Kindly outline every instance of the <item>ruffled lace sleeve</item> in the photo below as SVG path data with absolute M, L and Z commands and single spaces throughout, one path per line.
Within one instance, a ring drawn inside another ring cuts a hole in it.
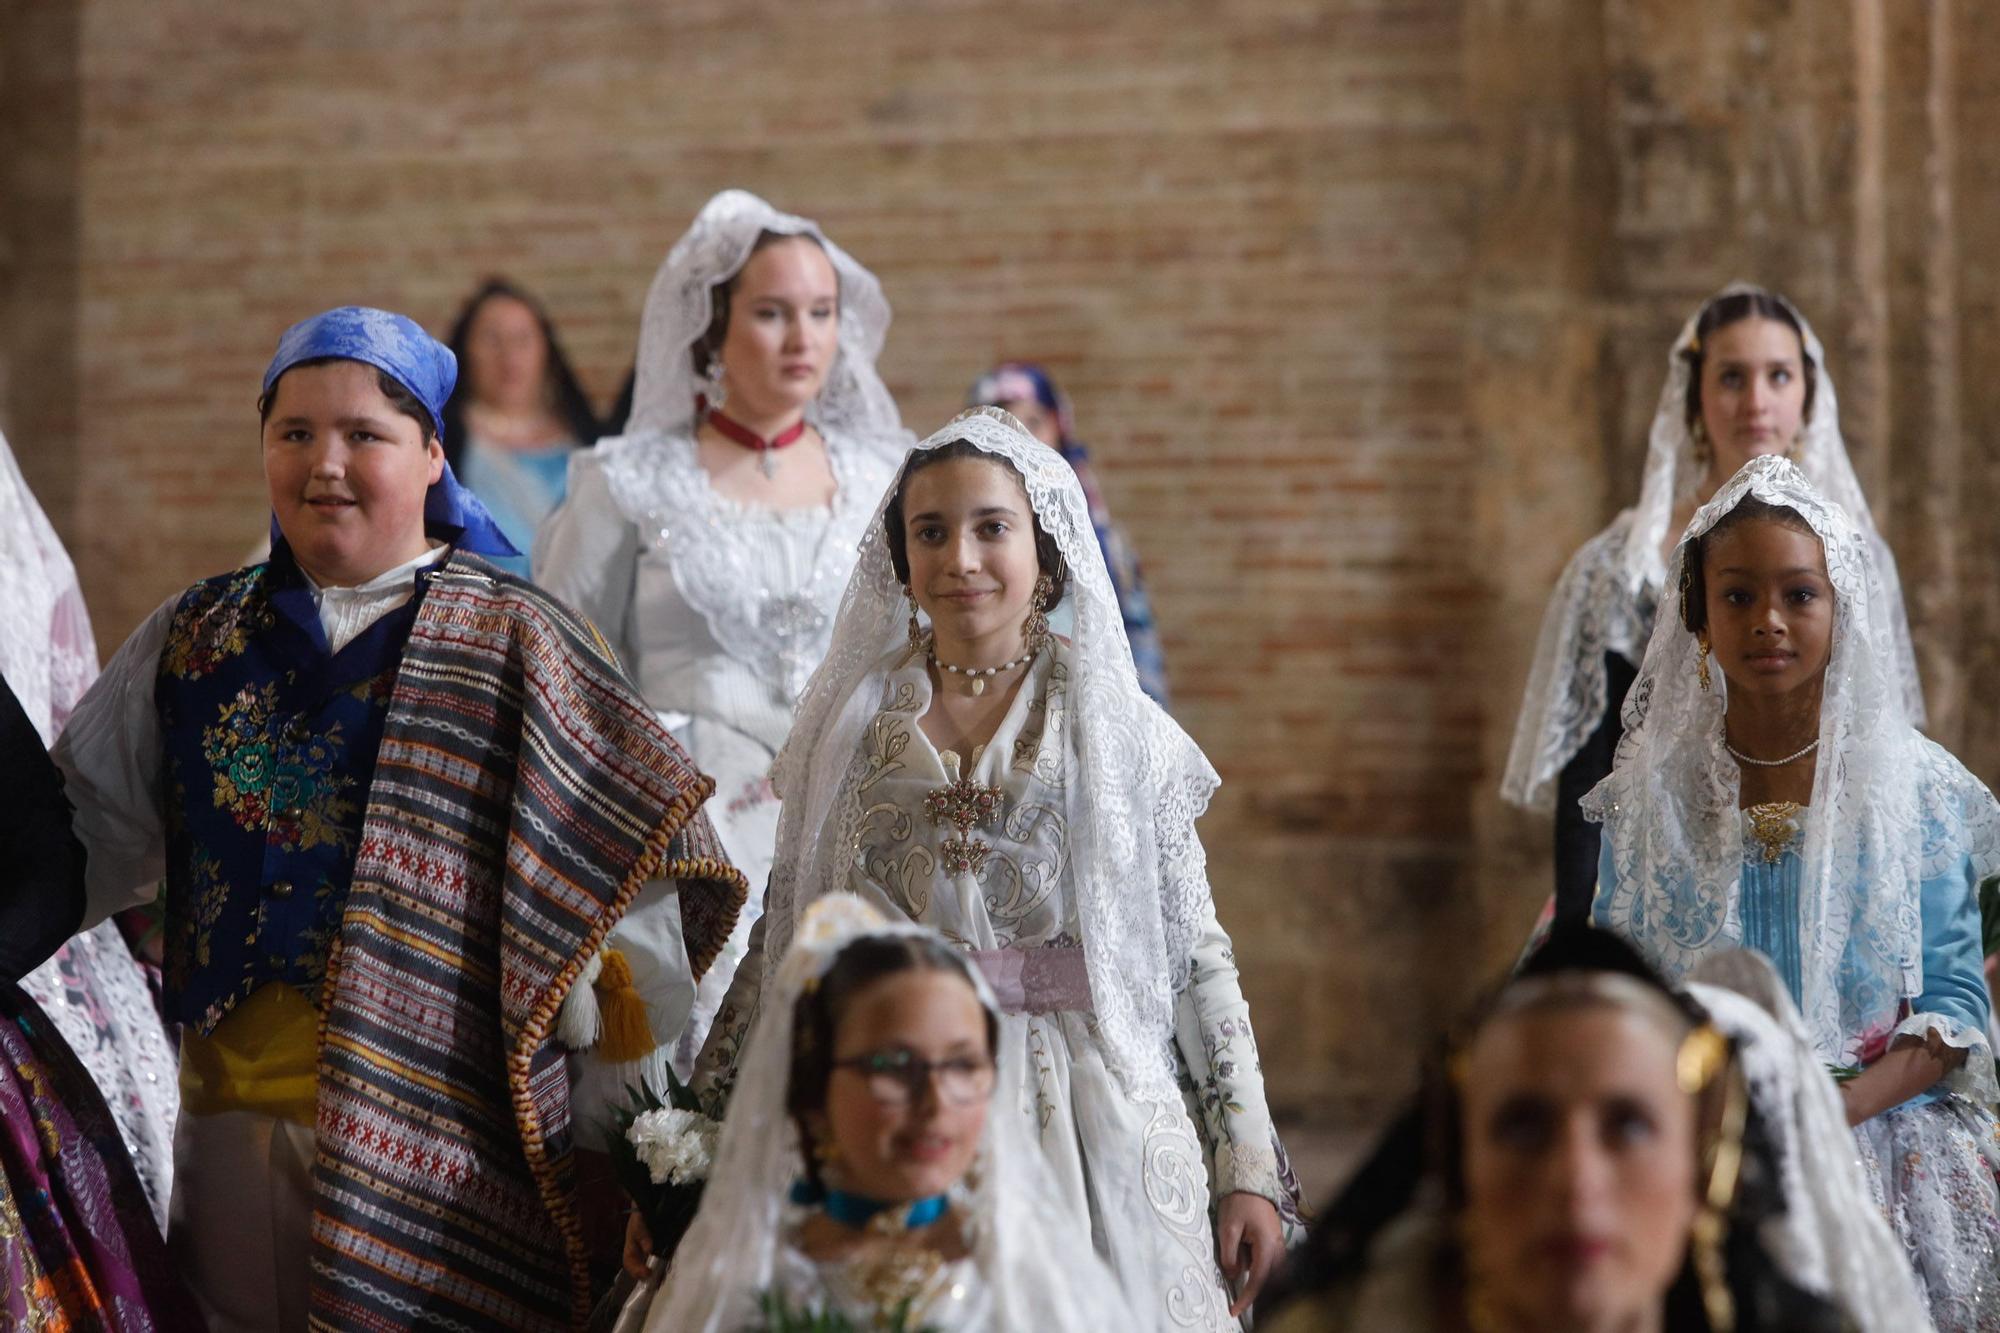
M 1923 849 L 1920 903 L 1922 926 L 1922 990 L 1913 1003 L 1914 1012 L 1897 1025 L 1889 1037 L 1936 1035 L 1944 1044 L 1967 1052 L 1965 1062 L 1937 1085 L 1938 1092 L 1958 1093 L 1987 1104 L 2000 1099 L 2000 1085 L 1987 1035 L 1992 1010 L 1983 972 L 1983 938 L 1978 896 L 1979 882 L 2000 870 L 2000 809 L 1990 792 L 1945 750 L 1926 740 L 1919 742 L 1923 767 Z
M 533 543 L 532 568 L 535 583 L 584 614 L 611 646 L 629 677 L 637 664 L 631 646 L 630 625 L 639 550 L 639 532 L 617 504 L 606 469 L 607 449 L 616 442 L 608 441 L 594 449 L 576 451 L 571 460 L 566 498 L 543 522 Z
M 153 693 L 166 637 L 181 597 L 178 593 L 162 604 L 127 640 L 75 708 L 55 748 L 54 757 L 64 776 L 66 793 L 75 810 L 74 830 L 86 850 L 86 906 L 85 929 L 128 907 L 151 901 L 157 894 L 165 863 L 164 743 Z

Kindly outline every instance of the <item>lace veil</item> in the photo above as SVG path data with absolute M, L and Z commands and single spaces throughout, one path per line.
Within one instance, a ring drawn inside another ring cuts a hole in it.
M 95 642 L 74 566 L 48 518 L 30 490 L 4 435 L 0 435 L 0 572 L 0 672 L 39 731 L 48 746 L 99 670 Z
M 758 1325 L 757 1296 L 773 1282 L 789 1188 L 802 1172 L 801 1143 L 785 1107 L 797 998 L 820 979 L 847 945 L 866 937 L 934 934 L 908 921 L 889 923 L 860 899 L 843 893 L 826 899 L 803 918 L 779 964 L 748 1042 L 701 1208 L 648 1315 L 646 1329 L 684 1333 L 723 1333 Z M 1033 1118 L 996 1103 L 1020 1088 L 1020 1071 L 1001 1070 L 983 1141 L 963 1189 L 973 1256 L 983 1281 L 963 1327 L 1088 1332 L 1124 1323 L 1113 1279 L 1095 1256 L 1084 1220 L 1072 1216 L 1027 1129 Z M 997 1013 L 996 1003 L 977 967 L 966 972 L 986 1010 Z
M 1859 1333 L 1913 1333 L 1931 1326 L 1904 1252 L 1856 1167 L 1854 1144 L 1836 1084 L 1829 1079 L 1783 983 L 1766 957 L 1748 949 L 1713 955 L 1687 979 L 1686 992 L 1734 1044 L 1748 1094 L 1759 1115 L 1785 1205 L 1783 1212 L 1764 1221 L 1760 1236 L 1768 1253 L 1791 1281 L 1834 1300 Z
M 808 219 L 783 213 L 749 192 L 730 188 L 716 195 L 706 204 L 657 270 L 645 305 L 637 354 L 633 406 L 626 436 L 686 434 L 692 432 L 698 383 L 690 351 L 706 332 L 713 316 L 711 288 L 740 272 L 763 232 L 809 236 L 818 242 L 832 264 L 839 282 L 838 350 L 824 386 L 805 414 L 820 431 L 874 437 L 902 431 L 897 408 L 875 369 L 890 320 L 890 309 L 877 279 Z
M 1675 510 L 1700 486 L 1704 473 L 1686 417 L 1686 398 L 1693 367 L 1688 359 L 1701 313 L 1722 297 L 1764 290 L 1739 281 L 1716 293 L 1690 316 L 1668 350 L 1668 370 L 1649 433 L 1648 450 L 1638 502 L 1578 553 L 1562 576 L 1543 622 L 1501 792 L 1508 801 L 1526 808 L 1550 809 L 1556 777 L 1601 722 L 1607 702 L 1603 655 L 1608 650 L 1636 657 L 1647 633 L 1640 607 L 1653 604 L 1667 585 L 1662 553 Z M 1921 727 L 1926 715 L 1894 557 L 1875 527 L 1840 431 L 1837 396 L 1822 344 L 1805 319 L 1786 298 L 1765 291 L 1797 319 L 1805 355 L 1817 369 L 1813 405 L 1798 448 L 1798 466 L 1823 496 L 1843 509 L 1859 527 L 1872 550 L 1891 627 L 1898 681 L 1911 722 Z
M 1991 1101 L 1996 1080 L 1985 1036 L 1935 1014 L 1901 1015 L 1923 989 L 1920 890 L 1925 877 L 1957 870 L 1951 859 L 1969 853 L 1976 878 L 2000 871 L 2000 806 L 1954 759 L 1914 730 L 1905 709 L 1897 635 L 1867 533 L 1782 456 L 1754 458 L 1696 513 L 1666 572 L 1665 587 L 1676 590 L 1696 539 L 1748 497 L 1791 508 L 1803 517 L 1821 541 L 1836 600 L 1831 649 L 1823 690 L 1812 804 L 1805 826 L 1799 887 L 1801 1011 L 1821 1060 L 1851 1066 L 1895 1033 L 1936 1028 L 1953 1045 L 1976 1048 L 1945 1086 Z M 1742 943 L 1738 884 L 1745 854 L 1737 766 L 1723 747 L 1727 680 L 1716 670 L 1709 692 L 1698 686 L 1696 642 L 1670 596 L 1663 601 L 1638 678 L 1627 699 L 1614 771 L 1582 803 L 1587 817 L 1602 821 L 1617 881 L 1599 907 L 1600 921 L 1629 938 L 1672 979 L 1682 979 L 1708 955 Z
M 1193 741 L 1139 686 L 1118 603 L 1076 474 L 1058 452 L 1038 442 L 1006 411 L 988 406 L 967 411 L 916 447 L 922 453 L 961 439 L 1010 465 L 1023 480 L 1032 511 L 1060 549 L 1074 606 L 1067 763 L 1062 789 L 1068 826 L 1070 884 L 1083 941 L 1095 1014 L 1113 1071 L 1127 1087 L 1170 1098 L 1175 1095 L 1170 1050 L 1174 996 L 1186 983 L 1195 930 L 1209 901 L 1205 864 L 1194 826 L 1220 780 Z M 854 789 L 864 775 L 861 737 L 885 703 L 885 680 L 909 653 L 905 597 L 893 571 L 882 519 L 892 488 L 863 537 L 860 556 L 843 598 L 830 650 L 804 692 L 792 731 L 773 768 L 772 779 L 784 802 L 768 899 L 767 960 L 782 956 L 799 916 L 811 902 L 846 885 L 862 811 Z

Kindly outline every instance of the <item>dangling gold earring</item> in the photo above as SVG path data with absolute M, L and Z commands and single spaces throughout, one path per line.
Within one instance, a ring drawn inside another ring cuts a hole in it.
M 1705 636 L 1698 636 L 1698 680 L 1701 691 L 1708 694 L 1711 690 L 1712 680 L 1709 662 L 1710 654 L 1710 646 Z
M 1691 432 L 1695 462 L 1704 469 L 1709 467 L 1713 460 L 1713 452 L 1704 421 L 1698 417 L 1692 425 Z
M 912 651 L 921 654 L 928 650 L 918 616 L 919 608 L 911 586 L 906 584 L 903 589 L 909 604 L 908 627 L 909 642 Z
M 1024 636 L 1026 651 L 1037 654 L 1046 644 L 1050 634 L 1050 630 L 1046 612 L 1053 592 L 1053 581 L 1047 573 L 1038 576 L 1034 588 Z

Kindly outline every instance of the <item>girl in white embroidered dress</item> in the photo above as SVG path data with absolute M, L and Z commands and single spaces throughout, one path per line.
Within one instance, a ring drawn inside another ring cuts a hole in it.
M 634 409 L 626 432 L 572 458 L 567 499 L 538 533 L 532 567 L 536 581 L 585 612 L 605 635 L 647 699 L 718 788 L 707 809 L 732 861 L 751 882 L 751 899 L 728 946 L 701 982 L 685 1032 L 656 1032 L 684 1074 L 727 987 L 761 905 L 777 828 L 778 802 L 766 775 L 791 726 L 793 705 L 826 648 L 839 595 L 872 506 L 911 441 L 875 368 L 890 312 L 875 278 L 804 218 L 784 214 L 747 192 L 730 189 L 712 198 L 668 255 L 651 286 L 640 337 Z
M 1668 370 L 1651 428 L 1639 502 L 1574 554 L 1554 590 L 1542 625 L 1501 789 L 1503 798 L 1521 808 L 1555 812 L 1555 914 L 1579 920 L 1588 913 L 1598 854 L 1598 830 L 1578 811 L 1579 800 L 1608 772 L 1620 732 L 1619 708 L 1636 672 L 1662 595 L 1665 560 L 1696 508 L 1753 456 L 1784 453 L 1859 525 L 1873 549 L 1893 627 L 1898 679 L 1913 721 L 1922 725 L 1924 708 L 1893 558 L 1876 532 L 1843 444 L 1834 387 L 1820 342 L 1799 312 L 1782 296 L 1745 284 L 1731 284 L 1689 317 L 1669 351 Z
M 1841 1075 L 1846 1114 L 1873 1185 L 1929 1294 L 1931 1316 L 1944 1333 L 2000 1330 L 2000 1136 L 1990 1108 L 1999 1087 L 1986 1031 L 1991 1005 L 1983 976 L 1976 885 L 2000 868 L 2000 805 L 1954 758 L 1911 728 L 1898 682 L 1896 641 L 1865 534 L 1782 457 L 1753 459 L 1695 515 L 1668 571 L 1677 599 L 1659 619 L 1629 701 L 1615 769 L 1584 801 L 1585 813 L 1605 823 L 1595 921 L 1628 937 L 1674 980 L 1720 951 L 1745 945 L 1768 956 L 1799 1006 L 1819 1058 Z
M 936 929 L 976 958 L 1001 1000 L 1000 1068 L 1010 1073 L 994 1112 L 1023 1117 L 1134 1305 L 1134 1328 L 1234 1329 L 1276 1256 L 1297 1200 L 1274 1135 L 1228 937 L 1216 920 L 1194 823 L 1217 781 L 1195 744 L 1140 690 L 1109 578 L 1073 471 L 1002 410 L 971 410 L 919 446 L 888 496 L 848 590 L 830 653 L 809 688 L 773 777 L 786 801 L 762 940 L 763 957 L 779 957 L 806 904 L 843 888 Z M 719 1102 L 769 969 L 745 962 L 697 1070 L 696 1089 Z M 1043 615 L 1064 597 L 1075 600 L 1073 641 L 1047 635 Z

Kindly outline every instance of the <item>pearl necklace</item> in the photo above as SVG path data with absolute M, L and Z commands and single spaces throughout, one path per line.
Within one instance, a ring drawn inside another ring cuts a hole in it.
M 1725 740 L 1725 748 L 1739 763 L 1760 767 L 1773 768 L 1788 765 L 1814 752 L 1821 742 L 1816 737 L 1812 742 L 1790 755 L 1780 759 L 1770 760 L 1755 758 L 1745 754 Z
M 1030 662 L 1039 650 L 1040 645 L 1032 645 L 1015 659 L 989 668 L 966 668 L 942 662 L 938 657 L 933 643 L 927 650 L 926 654 L 930 663 L 942 671 L 969 678 L 971 695 L 978 696 L 984 693 L 988 678 L 1020 667 Z

